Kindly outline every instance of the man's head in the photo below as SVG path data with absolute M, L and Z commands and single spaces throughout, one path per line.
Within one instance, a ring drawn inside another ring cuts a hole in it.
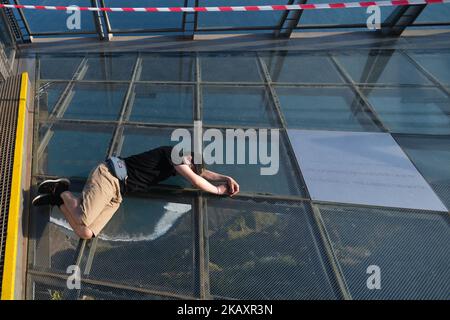
M 187 155 L 183 155 L 182 160 L 183 164 L 185 164 L 189 166 L 196 174 L 200 174 L 203 169 L 203 164 L 200 164 L 196 165 L 194 161 L 195 157 L 195 153 L 190 151 L 185 153 Z M 198 159 L 202 159 L 198 154 L 197 157 Z M 197 168 L 201 169 L 200 170 L 200 172 L 198 172 Z

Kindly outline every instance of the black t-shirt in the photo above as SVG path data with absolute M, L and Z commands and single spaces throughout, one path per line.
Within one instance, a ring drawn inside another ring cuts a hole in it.
M 139 154 L 133 155 L 123 159 L 126 164 L 128 177 L 126 187 L 126 192 L 145 192 L 150 185 L 156 184 L 176 174 L 176 171 L 171 160 L 172 147 L 168 146 L 163 146 Z

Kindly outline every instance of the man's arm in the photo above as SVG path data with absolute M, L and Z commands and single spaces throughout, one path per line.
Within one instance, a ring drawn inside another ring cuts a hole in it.
M 201 176 L 206 179 L 212 181 L 228 181 L 226 180 L 231 177 L 223 175 L 219 173 L 218 173 L 205 169 L 204 169 L 200 175 Z
M 231 196 L 236 194 L 238 193 L 240 189 L 239 185 L 232 177 L 224 175 L 208 170 L 206 170 L 206 169 L 202 171 L 201 176 L 206 179 L 212 181 L 222 181 L 226 182 L 229 188 Z
M 195 187 L 210 193 L 221 195 L 226 194 L 228 190 L 227 186 L 223 184 L 218 186 L 215 186 L 209 182 L 201 176 L 196 174 L 187 164 L 183 164 L 175 166 L 175 170 L 184 177 Z

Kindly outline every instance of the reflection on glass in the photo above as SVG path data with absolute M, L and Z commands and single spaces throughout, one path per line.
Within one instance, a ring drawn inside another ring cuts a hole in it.
M 433 6 L 426 6 L 417 18 L 416 22 L 449 22 L 450 12 L 450 6 L 444 5 L 439 5 L 435 6 L 431 5 Z M 443 28 L 447 28 L 447 26 L 443 26 Z
M 133 103 L 129 120 L 132 121 L 156 123 L 192 123 L 193 119 L 193 87 L 185 85 L 158 85 L 136 84 L 134 90 Z
M 408 211 L 360 208 L 354 207 L 341 207 L 321 206 L 320 210 L 327 230 L 351 294 L 354 299 L 448 299 L 450 271 L 449 265 L 450 257 L 450 237 L 448 216 L 422 212 L 416 213 Z M 368 290 L 367 285 L 368 276 L 367 268 L 372 265 L 380 267 L 381 279 L 381 290 Z
M 66 56 L 44 55 L 39 56 L 39 65 L 40 79 L 54 79 L 69 80 L 73 78 L 75 73 L 83 58 L 84 57 L 78 56 Z
M 71 92 L 71 98 L 68 103 L 67 107 L 61 106 L 62 108 L 66 108 L 62 118 L 69 119 L 103 120 L 114 120 L 118 119 L 120 110 L 127 90 L 127 85 L 107 84 L 77 83 Z
M 151 15 L 141 12 L 128 12 L 124 14 L 121 12 L 108 12 L 108 16 L 110 21 L 113 34 L 115 30 L 125 31 L 129 30 L 131 34 L 135 30 L 149 29 L 158 30 L 170 28 L 177 29 L 182 29 L 183 13 L 174 13 L 170 14 L 164 13 L 156 13 L 152 12 Z M 179 0 L 120 0 L 120 7 L 182 7 L 185 1 Z M 119 7 L 117 1 L 111 0 L 105 0 L 105 7 Z
M 399 133 L 413 133 L 436 134 L 450 134 L 450 99 L 436 89 L 419 88 L 397 88 L 393 89 L 375 89 L 369 90 L 366 94 L 370 102 L 384 125 L 394 132 Z
M 225 87 L 203 86 L 203 119 L 205 124 L 256 126 L 268 126 L 272 127 L 277 126 L 277 123 L 273 105 L 265 88 L 263 87 Z
M 201 57 L 201 75 L 202 81 L 223 82 L 262 82 L 262 79 L 259 70 L 256 56 L 252 55 L 251 56 L 237 55 L 210 54 L 210 55 Z
M 260 26 L 273 27 L 278 26 L 283 13 L 280 11 L 262 11 L 260 12 L 227 12 L 226 16 L 218 12 L 202 12 L 198 14 L 198 24 L 199 28 L 211 28 L 215 27 L 220 28 L 255 27 Z M 288 4 L 288 0 L 246 0 L 245 4 L 240 0 L 200 0 L 198 6 L 238 6 L 267 5 Z M 267 30 L 264 32 L 273 32 L 273 30 Z M 252 33 L 258 32 L 257 29 L 256 31 L 252 31 Z
M 299 25 L 306 24 L 362 24 L 366 25 L 367 20 L 371 14 L 367 13 L 367 8 L 350 8 L 345 10 L 304 10 L 301 16 Z M 308 0 L 308 4 L 331 3 L 336 3 L 349 2 L 351 1 L 333 0 Z M 390 14 L 394 9 L 394 7 L 383 7 L 379 7 L 381 14 L 381 18 L 382 20 Z M 339 29 L 340 32 L 343 29 Z M 366 28 L 365 31 L 369 31 Z
M 446 137 L 406 136 L 396 136 L 397 141 L 405 152 L 407 153 L 411 160 L 447 207 L 450 209 L 450 139 Z
M 66 100 L 61 100 L 58 108 L 59 112 L 64 111 L 62 118 L 67 119 L 100 120 L 117 120 L 128 85 L 111 84 L 104 84 L 100 83 L 96 84 L 79 82 L 75 84 L 68 94 Z M 42 84 L 38 92 L 39 102 L 39 115 L 41 119 L 46 119 L 54 110 L 56 105 L 68 83 L 57 83 L 47 82 Z
M 30 211 L 31 226 L 30 231 L 31 232 L 30 241 L 33 241 L 32 250 L 28 261 L 29 265 L 37 269 L 50 269 L 54 272 L 59 273 L 65 273 L 68 266 L 74 264 L 76 257 L 76 250 L 79 239 L 75 234 L 59 209 L 55 206 L 50 209 L 50 207 L 32 207 Z
M 69 177 L 87 177 L 91 169 L 100 162 L 104 160 L 107 153 L 107 149 L 112 135 L 112 130 L 96 126 L 78 126 L 77 128 L 66 126 L 63 128 L 54 126 L 51 132 L 51 137 L 49 143 L 44 149 L 42 154 L 39 158 L 39 170 L 42 174 Z
M 37 244 L 35 253 L 36 257 L 33 259 L 36 267 L 49 267 L 54 271 L 65 273 L 68 266 L 74 264 L 76 257 L 76 249 L 78 244 L 79 238 L 78 238 L 58 207 L 54 206 L 50 212 L 50 217 L 44 214 L 35 213 L 36 215 L 35 220 L 40 220 L 39 225 L 48 224 L 48 246 Z M 47 259 L 50 263 L 44 263 Z M 80 196 L 79 194 L 75 194 L 76 196 Z
M 39 102 L 39 117 L 42 119 L 47 119 L 54 109 L 55 106 L 62 93 L 66 87 L 68 83 L 60 83 L 44 82 L 40 87 L 38 91 L 37 95 Z
M 355 82 L 362 83 L 379 83 L 402 84 L 430 84 L 423 74 L 420 73 L 407 58 L 400 53 L 391 51 L 372 50 L 365 52 L 352 52 L 335 54 L 338 60 L 350 75 Z
M 110 80 L 130 80 L 132 75 L 133 67 L 136 61 L 136 56 L 132 54 L 120 56 L 107 56 L 89 57 L 88 62 L 88 68 L 83 80 L 101 80 L 105 81 Z
M 275 156 L 276 150 L 271 143 L 271 137 L 269 133 L 267 144 L 268 151 L 266 155 L 272 159 L 271 163 L 262 165 L 260 156 L 256 155 L 256 164 L 251 164 L 249 157 L 252 144 L 257 148 L 258 139 L 254 140 L 245 139 L 245 144 L 242 144 L 245 149 L 245 164 L 238 164 L 238 142 L 236 139 L 227 139 L 224 130 L 223 152 L 224 156 L 222 160 L 223 164 L 212 164 L 206 165 L 206 168 L 232 177 L 239 183 L 241 192 L 283 195 L 297 195 L 305 196 L 304 187 L 302 183 L 301 178 L 296 175 L 296 164 L 292 163 L 289 155 L 286 149 L 283 135 L 280 135 L 278 158 Z M 234 155 L 232 164 L 226 164 L 226 148 L 234 145 Z M 262 175 L 261 169 L 270 167 L 274 169 L 278 168 L 277 174 L 267 175 Z M 204 143 L 206 149 L 210 142 Z
M 73 15 L 73 11 L 66 13 L 65 11 L 45 10 L 24 10 L 25 17 L 29 24 L 32 33 L 58 32 L 65 33 L 92 32 L 95 38 L 95 28 L 94 24 L 93 13 L 89 11 L 80 11 L 80 23 L 78 24 L 73 22 L 69 17 Z M 90 7 L 93 3 L 88 0 L 79 0 L 75 2 L 71 2 L 66 0 L 28 0 L 22 4 L 33 5 L 62 6 L 76 5 L 82 7 Z
M 283 113 L 289 128 L 308 129 L 321 129 L 338 130 L 361 131 L 378 131 L 378 129 L 364 110 L 362 103 L 349 88 L 299 88 L 277 87 L 276 91 L 280 101 Z
M 450 69 L 450 52 L 441 52 L 419 52 L 411 54 L 414 59 L 441 82 L 450 85 L 450 73 L 448 72 Z
M 177 54 L 168 54 L 160 55 L 144 54 L 142 57 L 142 70 L 140 74 L 140 81 L 194 81 L 194 59 L 191 55 Z
M 294 53 L 281 52 L 263 56 L 271 77 L 272 81 L 277 82 L 300 83 L 340 83 L 344 80 L 339 76 L 338 72 L 327 55 L 323 54 L 307 53 Z
M 331 280 L 328 275 L 325 259 L 316 241 L 311 224 L 311 212 L 307 204 L 258 203 L 253 201 L 221 200 L 209 199 L 208 204 L 209 248 L 209 263 L 211 294 L 224 297 L 240 299 L 332 299 L 336 297 Z
M 133 198 L 126 197 L 118 211 L 100 234 L 91 272 L 91 278 L 123 283 L 131 286 L 152 288 L 178 292 L 183 291 L 192 292 L 192 262 L 191 204 L 187 203 Z

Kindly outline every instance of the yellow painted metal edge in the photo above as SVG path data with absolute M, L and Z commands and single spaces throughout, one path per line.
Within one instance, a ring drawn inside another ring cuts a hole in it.
M 21 206 L 22 192 L 21 188 L 24 142 L 26 108 L 28 85 L 28 75 L 25 71 L 21 77 L 20 97 L 19 101 L 16 132 L 13 165 L 13 169 L 10 200 L 8 218 L 7 232 L 4 265 L 1 300 L 14 300 L 15 283 L 17 263 L 18 237 L 19 229 L 19 222 Z

